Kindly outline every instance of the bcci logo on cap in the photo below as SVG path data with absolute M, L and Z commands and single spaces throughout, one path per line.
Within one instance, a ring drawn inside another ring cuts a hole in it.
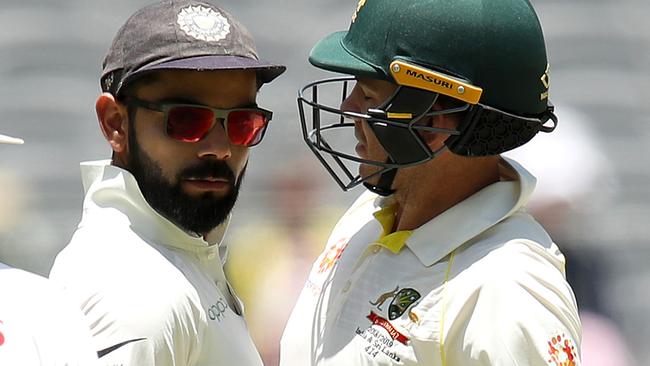
M 230 32 L 230 25 L 227 19 L 221 14 L 213 9 L 202 6 L 188 6 L 180 11 L 177 22 L 181 29 L 189 36 L 199 40 L 216 42 L 225 38 Z

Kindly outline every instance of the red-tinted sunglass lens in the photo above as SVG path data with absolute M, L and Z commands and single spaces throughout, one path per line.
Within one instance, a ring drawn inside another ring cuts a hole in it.
M 210 130 L 215 119 L 213 113 L 210 109 L 195 107 L 188 107 L 178 106 L 170 109 L 168 113 L 167 130 L 168 136 L 181 141 L 190 142 L 196 142 L 203 138 Z
M 259 143 L 262 138 L 268 122 L 267 118 L 262 112 L 256 111 L 231 111 L 228 116 L 228 124 L 227 126 L 228 136 L 231 143 L 236 145 L 251 146 Z

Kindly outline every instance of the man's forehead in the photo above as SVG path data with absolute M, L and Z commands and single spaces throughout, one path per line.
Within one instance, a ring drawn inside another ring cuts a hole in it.
M 377 79 L 361 77 L 356 77 L 357 84 L 365 90 L 367 90 L 379 93 L 384 92 L 390 92 L 396 89 L 398 85 L 389 81 Z

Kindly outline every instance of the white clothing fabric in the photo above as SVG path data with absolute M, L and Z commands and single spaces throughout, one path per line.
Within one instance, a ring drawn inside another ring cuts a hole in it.
M 379 211 L 391 207 L 392 199 L 365 192 L 349 209 L 335 227 L 328 241 L 326 249 L 314 265 L 286 327 L 281 343 L 281 366 L 410 365 L 459 365 L 580 366 L 579 353 L 581 330 L 574 295 L 565 280 L 563 256 L 544 230 L 523 208 L 534 188 L 535 179 L 514 161 L 501 162 L 502 175 L 509 179 L 490 185 L 411 232 L 401 248 L 392 247 L 380 239 L 387 231 L 374 216 Z
M 128 172 L 112 165 L 108 161 L 82 163 L 82 175 L 86 193 L 82 219 L 68 246 L 57 256 L 50 277 L 64 286 L 76 300 L 89 321 L 97 349 L 103 351 L 100 360 L 103 365 L 119 365 L 128 366 L 261 365 L 261 359 L 250 337 L 242 314 L 242 305 L 231 290 L 223 271 L 227 248 L 221 241 L 228 223 L 223 224 L 210 233 L 206 242 L 201 236 L 187 233 L 160 215 L 147 204 L 134 177 Z
M 9 144 L 23 144 L 24 142 L 22 139 L 13 137 L 6 135 L 0 134 L 0 143 Z
M 64 297 L 64 293 L 45 278 L 25 271 L 9 267 L 0 262 L 0 366 L 91 366 L 97 364 L 97 353 L 93 346 L 89 330 L 84 318 L 75 305 Z

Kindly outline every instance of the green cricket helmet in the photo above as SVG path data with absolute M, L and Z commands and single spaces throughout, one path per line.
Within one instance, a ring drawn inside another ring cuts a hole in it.
M 304 140 L 341 187 L 345 190 L 362 183 L 375 192 L 386 195 L 392 193 L 391 184 L 397 169 L 422 163 L 433 158 L 445 149 L 464 156 L 483 156 L 496 155 L 525 144 L 540 131 L 551 132 L 558 123 L 548 98 L 548 64 L 542 30 L 534 10 L 528 0 L 361 0 L 355 10 L 349 30 L 331 34 L 323 39 L 312 49 L 309 60 L 314 66 L 350 76 L 312 82 L 300 90 L 298 99 Z M 396 92 L 380 106 L 365 113 L 348 112 L 319 101 L 320 90 L 335 84 L 343 90 L 342 101 L 346 97 L 349 84 L 358 77 L 388 80 L 398 85 Z M 388 155 L 387 161 L 370 161 L 332 147 L 337 142 L 332 131 L 355 126 L 349 119 L 366 119 Z M 422 123 L 424 117 L 450 113 L 464 113 L 456 130 L 447 130 L 430 127 Z M 420 131 L 444 132 L 450 135 L 443 148 L 432 152 L 419 135 Z M 352 174 L 345 161 L 374 165 L 383 168 L 367 178 Z M 432 111 L 433 106 L 441 95 L 458 102 L 458 107 Z M 321 113 L 336 117 L 331 124 L 325 123 Z M 370 185 L 367 180 L 378 175 L 379 184 Z M 334 163 L 326 159 L 322 152 L 330 155 Z M 311 116 L 304 109 L 312 107 Z

